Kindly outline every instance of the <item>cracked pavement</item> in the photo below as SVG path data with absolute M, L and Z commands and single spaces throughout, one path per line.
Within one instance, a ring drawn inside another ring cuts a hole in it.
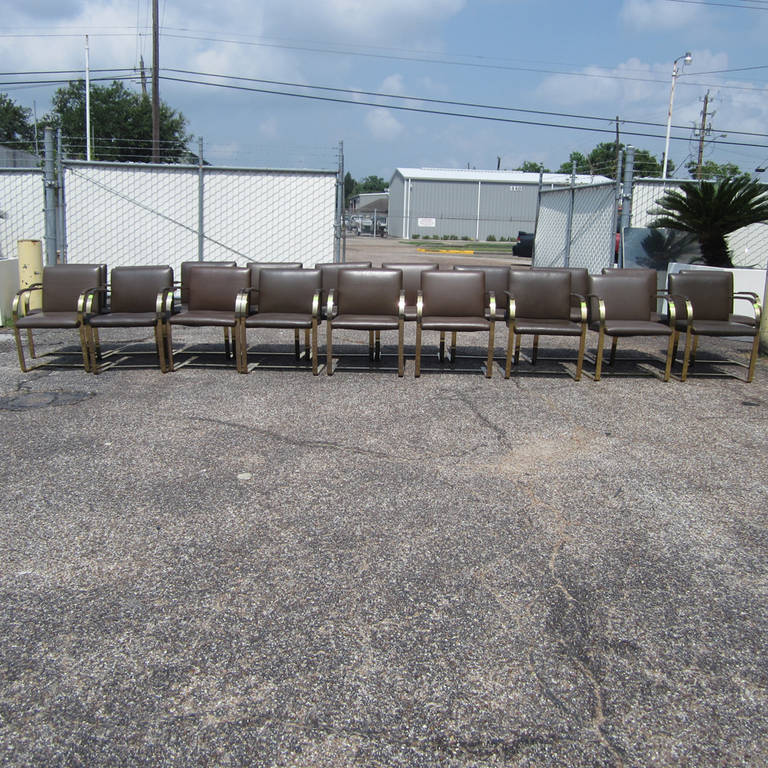
M 57 366 L 21 374 L 11 336 L 0 332 L 0 428 L 5 453 L 0 554 L 0 760 L 4 765 L 443 766 L 754 766 L 768 763 L 768 550 L 765 434 L 768 426 L 768 363 L 761 359 L 752 385 L 728 378 L 696 378 L 664 384 L 634 365 L 601 381 L 572 381 L 561 365 L 542 362 L 505 382 L 498 364 L 491 380 L 484 379 L 477 360 L 458 358 L 466 373 L 439 370 L 432 345 L 422 378 L 413 379 L 412 332 L 408 337 L 406 376 L 340 366 L 333 377 L 258 365 L 247 377 L 228 369 L 189 365 L 164 376 L 150 364 L 132 369 L 126 360 L 97 377 Z M 174 338 L 218 348 L 219 333 L 189 329 Z M 365 336 L 338 334 L 343 364 Z M 41 352 L 72 337 L 55 332 L 36 336 Z M 701 350 L 745 354 L 746 344 L 706 343 Z M 272 332 L 261 339 L 292 349 L 291 333 Z M 653 340 L 625 347 L 660 356 Z M 458 352 L 483 353 L 468 336 Z M 500 328 L 498 356 L 507 338 Z

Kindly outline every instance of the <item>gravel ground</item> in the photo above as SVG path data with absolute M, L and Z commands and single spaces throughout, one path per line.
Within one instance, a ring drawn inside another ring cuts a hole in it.
M 765 437 L 768 424 L 768 363 L 760 360 L 753 384 L 713 374 L 733 370 L 705 364 L 690 381 L 662 383 L 645 364 L 623 362 L 599 382 L 571 380 L 572 363 L 523 364 L 510 380 L 482 377 L 479 342 L 462 336 L 456 368 L 439 365 L 431 338 L 423 377 L 413 379 L 413 332 L 409 328 L 406 376 L 398 380 L 390 358 L 374 368 L 352 354 L 365 350 L 363 335 L 338 334 L 339 368 L 332 378 L 263 352 L 291 351 L 292 337 L 279 331 L 251 340 L 251 374 L 239 375 L 221 359 L 183 356 L 178 371 L 162 376 L 147 354 L 132 361 L 118 352 L 116 365 L 97 377 L 56 364 L 23 375 L 18 369 L 12 335 L 0 332 L 0 429 L 4 450 L 0 551 L 0 764 L 16 766 L 755 766 L 768 764 L 768 528 Z M 152 350 L 149 336 L 140 330 L 103 334 L 105 346 Z M 219 334 L 189 329 L 176 332 L 176 342 L 218 351 Z M 700 353 L 746 357 L 747 344 L 703 341 Z M 659 342 L 633 339 L 619 350 L 662 357 Z M 42 353 L 74 339 L 64 331 L 37 335 Z M 542 340 L 542 352 L 572 354 L 563 341 Z M 501 361 L 507 333 L 499 328 L 496 360 Z

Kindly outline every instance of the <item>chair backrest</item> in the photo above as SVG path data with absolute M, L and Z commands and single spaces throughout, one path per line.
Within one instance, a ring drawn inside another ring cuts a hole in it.
M 188 291 L 191 272 L 195 269 L 202 266 L 209 267 L 237 267 L 237 261 L 189 261 L 181 263 L 180 270 L 181 287 L 180 300 L 183 305 L 188 304 L 189 300 Z
M 294 268 L 280 269 L 270 268 L 263 271 L 260 276 L 259 305 L 259 313 L 311 314 L 314 293 L 321 288 L 321 274 L 319 269 L 298 269 Z
M 694 320 L 704 320 L 728 321 L 733 306 L 733 276 L 731 272 L 711 270 L 696 270 L 669 274 L 669 293 L 686 297 L 691 301 Z M 684 313 L 679 301 L 675 301 L 677 317 L 682 318 Z
M 338 314 L 393 316 L 397 314 L 397 306 L 402 286 L 402 274 L 401 270 L 381 269 L 371 269 L 367 270 L 346 270 L 339 273 L 337 292 Z
M 315 264 L 315 268 L 321 270 L 322 290 L 322 298 L 323 304 L 327 300 L 328 292 L 337 288 L 338 284 L 338 277 L 339 273 L 346 270 L 365 269 L 370 269 L 372 265 L 370 261 L 365 262 L 321 263 Z
M 424 271 L 437 271 L 437 264 L 415 263 L 383 263 L 381 269 L 396 269 L 401 271 L 403 277 L 402 284 L 402 288 L 405 292 L 406 300 L 406 305 L 412 307 L 416 305 L 417 298 L 417 294 L 421 286 L 421 276 Z
M 250 273 L 248 268 L 233 267 L 224 269 L 219 266 L 206 266 L 195 267 L 189 274 L 189 301 L 188 306 L 190 311 L 204 310 L 209 311 L 221 311 L 234 312 L 238 293 L 250 288 Z
M 173 271 L 170 266 L 128 266 L 113 268 L 111 272 L 110 291 L 110 309 L 112 313 L 155 312 L 158 293 L 165 289 L 171 289 L 173 285 Z
M 569 320 L 570 315 L 571 273 L 565 270 L 522 270 L 510 269 L 509 290 L 515 299 L 515 317 L 538 319 Z
M 483 318 L 485 309 L 485 273 L 476 271 L 427 271 L 422 274 L 422 288 L 424 307 L 423 316 L 478 317 Z
M 489 303 L 489 292 L 494 292 L 498 306 L 503 306 L 504 294 L 508 289 L 510 267 L 495 265 L 490 266 L 484 265 L 454 265 L 453 269 L 457 271 L 482 271 L 485 275 L 486 307 Z
M 589 274 L 587 268 L 569 267 L 533 267 L 533 270 L 538 271 L 563 272 L 568 272 L 571 277 L 571 292 L 585 297 L 589 290 L 588 285 Z
M 636 279 L 640 281 L 644 284 L 649 297 L 649 308 L 650 312 L 655 313 L 657 309 L 658 300 L 656 295 L 658 290 L 657 285 L 657 274 L 656 270 L 645 268 L 622 268 L 618 269 L 604 268 L 602 274 L 608 276 L 622 276 Z
M 106 264 L 58 264 L 44 267 L 42 278 L 42 312 L 76 312 L 78 299 L 84 289 L 99 287 L 106 287 L 106 277 L 107 271 Z M 97 294 L 94 306 L 94 311 L 100 311 L 103 305 L 103 294 Z
M 589 293 L 596 295 L 605 302 L 605 319 L 612 320 L 650 321 L 651 316 L 646 285 L 643 281 L 632 275 L 611 274 L 613 275 L 590 275 L 589 280 Z M 590 318 L 596 322 L 599 318 L 598 306 L 595 298 L 590 298 Z
M 260 275 L 263 270 L 273 269 L 290 270 L 303 269 L 303 262 L 253 262 L 248 265 L 251 275 L 251 288 L 258 291 L 260 287 Z

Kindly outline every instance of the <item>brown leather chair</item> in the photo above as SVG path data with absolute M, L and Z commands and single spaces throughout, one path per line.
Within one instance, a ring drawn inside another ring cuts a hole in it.
M 580 323 L 571 321 L 571 275 L 569 271 L 525 270 L 512 269 L 509 274 L 508 309 L 507 315 L 508 339 L 505 369 L 505 377 L 509 379 L 514 340 L 515 346 L 514 355 L 515 365 L 519 362 L 521 340 L 523 335 L 534 335 L 532 363 L 536 363 L 539 335 L 580 337 L 575 380 L 580 380 L 582 370 L 587 328 L 587 306 L 584 296 L 577 297 L 580 305 Z
M 315 264 L 315 269 L 320 269 L 322 278 L 321 310 L 325 318 L 327 306 L 327 300 L 329 291 L 336 289 L 338 285 L 338 276 L 341 271 L 352 269 L 370 269 L 372 265 L 370 261 L 366 262 L 345 262 L 319 263 Z
M 445 332 L 450 331 L 452 335 L 450 357 L 453 362 L 456 356 L 456 341 L 458 332 L 483 332 L 488 334 L 488 349 L 486 369 L 486 377 L 491 378 L 493 368 L 494 320 L 496 312 L 495 295 L 490 294 L 490 318 L 485 317 L 485 274 L 477 271 L 429 271 L 422 274 L 422 285 L 417 301 L 416 349 L 415 356 L 415 377 L 420 376 L 422 331 L 440 331 L 439 357 L 444 360 L 445 344 Z
M 588 282 L 589 274 L 587 268 L 567 267 L 533 267 L 532 269 L 539 271 L 569 272 L 571 279 L 571 302 L 570 319 L 574 322 L 581 322 L 581 300 L 588 294 Z
M 233 260 L 227 261 L 192 261 L 182 262 L 180 266 L 180 303 L 182 308 L 186 308 L 188 304 L 188 295 L 191 271 L 201 266 L 210 267 L 237 267 L 237 262 Z
M 612 337 L 611 361 L 614 362 L 618 338 L 623 337 L 652 336 L 666 336 L 669 340 L 663 381 L 669 381 L 677 336 L 675 321 L 676 310 L 673 303 L 669 302 L 667 293 L 656 294 L 668 301 L 670 316 L 670 324 L 663 323 L 652 318 L 647 290 L 643 281 L 632 275 L 592 275 L 589 279 L 589 293 L 587 297 L 591 304 L 590 320 L 590 328 L 598 333 L 598 345 L 595 366 L 595 381 L 599 381 L 601 374 L 605 335 Z
M 239 334 L 239 351 L 238 368 L 241 373 L 248 373 L 246 332 L 248 328 L 269 328 L 294 329 L 295 356 L 300 359 L 299 333 L 302 328 L 311 333 L 311 349 L 308 353 L 312 361 L 312 373 L 318 375 L 318 358 L 317 329 L 320 318 L 321 272 L 315 269 L 310 270 L 290 268 L 284 269 L 269 268 L 261 272 L 258 291 L 260 299 L 257 312 L 248 312 L 247 295 L 241 295 L 238 308 Z M 251 296 L 257 289 L 252 285 L 250 290 Z
M 87 317 L 103 309 L 103 290 L 106 284 L 107 269 L 105 264 L 60 264 L 43 267 L 42 283 L 34 284 L 17 292 L 12 303 L 12 317 L 19 362 L 22 372 L 29 372 L 25 359 L 20 330 L 26 329 L 30 356 L 34 359 L 36 355 L 32 331 L 38 329 L 78 329 L 84 369 L 90 371 L 90 360 L 87 337 L 84 323 Z M 41 289 L 42 295 L 40 310 L 30 310 L 31 293 Z
M 332 335 L 334 329 L 369 331 L 369 360 L 380 360 L 380 334 L 382 330 L 398 330 L 398 376 L 404 376 L 404 344 L 405 292 L 402 288 L 402 271 L 393 269 L 351 269 L 338 272 L 338 287 L 329 291 L 327 305 L 327 375 L 333 375 L 333 356 Z
M 496 299 L 496 304 L 497 314 L 501 314 L 493 319 L 503 320 L 506 309 L 505 303 L 503 299 L 508 288 L 510 268 L 506 266 L 492 265 L 453 265 L 454 271 L 482 271 L 485 275 L 485 309 L 486 317 L 490 319 L 490 305 L 489 296 L 492 291 Z
M 757 293 L 749 292 L 742 292 L 734 293 L 733 286 L 733 273 L 729 271 L 721 274 L 728 275 L 729 289 L 730 293 L 736 298 L 742 298 L 751 301 L 755 300 L 759 302 L 760 298 Z M 734 322 L 750 325 L 756 325 L 756 318 L 754 315 L 748 315 L 737 313 L 733 313 L 729 315 L 729 319 Z M 683 274 L 700 272 L 703 270 L 681 270 Z M 759 327 L 759 322 L 757 324 Z
M 677 308 L 677 330 L 686 334 L 682 379 L 686 380 L 689 369 L 695 364 L 699 336 L 722 337 L 749 337 L 753 339 L 746 380 L 749 384 L 753 379 L 759 344 L 759 329 L 761 318 L 761 304 L 757 295 L 746 292 L 733 292 L 733 273 L 716 270 L 696 270 L 669 275 L 669 291 Z M 745 317 L 749 322 L 736 321 L 732 312 L 734 299 L 749 301 L 752 305 L 755 317 Z M 681 312 L 681 304 L 685 300 L 686 310 Z M 731 361 L 714 361 L 720 363 Z
M 416 321 L 416 311 L 417 295 L 421 285 L 421 276 L 424 271 L 436 271 L 438 268 L 436 264 L 418 263 L 385 263 L 381 265 L 383 269 L 397 269 L 401 271 L 403 276 L 403 282 L 402 286 L 405 293 L 405 321 Z
M 108 311 L 88 316 L 85 321 L 86 333 L 90 357 L 90 369 L 95 374 L 99 374 L 101 355 L 99 337 L 99 329 L 138 327 L 154 328 L 156 350 L 161 371 L 165 372 L 167 364 L 167 321 L 172 310 L 174 285 L 172 268 L 168 266 L 129 266 L 112 268 L 109 290 L 107 297 Z
M 231 267 L 226 269 L 215 266 L 201 266 L 193 268 L 189 275 L 188 294 L 188 307 L 170 317 L 168 328 L 168 370 L 173 371 L 174 366 L 171 328 L 176 325 L 195 327 L 220 327 L 224 329 L 225 349 L 225 358 L 236 358 L 235 352 L 231 351 L 230 334 L 233 334 L 232 342 L 237 343 L 236 327 L 237 323 L 236 309 L 239 298 L 244 291 L 247 295 L 250 288 L 250 273 L 248 268 Z

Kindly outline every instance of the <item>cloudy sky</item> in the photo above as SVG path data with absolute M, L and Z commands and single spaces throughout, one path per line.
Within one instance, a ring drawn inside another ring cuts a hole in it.
M 679 166 L 696 156 L 698 144 L 691 129 L 700 122 L 704 95 L 709 92 L 711 129 L 705 143 L 705 159 L 733 162 L 748 171 L 768 165 L 768 7 L 767 0 L 366 0 L 229 0 L 224 4 L 201 0 L 160 0 L 160 97 L 187 117 L 191 134 L 204 140 L 204 153 L 211 162 L 224 165 L 328 167 L 340 140 L 344 142 L 345 166 L 357 179 L 373 173 L 388 179 L 397 166 L 512 168 L 529 159 L 556 169 L 575 149 L 586 153 L 600 141 L 613 141 L 617 114 L 622 140 L 662 156 L 673 61 L 689 50 L 694 58 L 677 79 L 670 158 Z M 0 90 L 41 116 L 49 109 L 54 85 L 23 86 L 22 82 L 75 78 L 78 74 L 47 74 L 84 68 L 84 36 L 88 34 L 92 77 L 103 76 L 95 70 L 136 71 L 141 55 L 148 67 L 152 60 L 150 0 L 5 0 L 0 44 L 4 66 Z

